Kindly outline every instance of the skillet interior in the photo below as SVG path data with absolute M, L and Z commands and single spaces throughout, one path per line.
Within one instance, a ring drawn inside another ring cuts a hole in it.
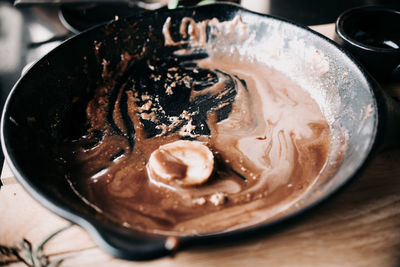
M 47 208 L 87 229 L 99 244 L 115 255 L 126 258 L 145 259 L 156 257 L 168 253 L 164 245 L 164 237 L 145 235 L 121 228 L 111 223 L 93 209 L 83 203 L 71 189 L 64 176 L 65 170 L 58 157 L 60 145 L 67 134 L 83 121 L 84 110 L 103 68 L 101 58 L 109 59 L 111 69 L 117 64 L 125 51 L 140 53 L 145 42 L 149 51 L 163 45 L 162 27 L 167 17 L 171 16 L 177 27 L 183 17 L 189 16 L 198 21 L 215 17 L 221 21 L 230 20 L 239 14 L 255 35 L 251 43 L 247 42 L 208 38 L 208 42 L 215 44 L 216 49 L 225 50 L 237 49 L 244 57 L 253 58 L 284 73 L 310 93 L 320 107 L 330 124 L 332 135 L 332 149 L 325 175 L 315 184 L 302 201 L 297 204 L 297 209 L 289 214 L 282 214 L 268 222 L 255 226 L 252 230 L 267 227 L 302 212 L 335 192 L 360 170 L 371 150 L 377 133 L 377 105 L 371 83 L 356 63 L 330 41 L 302 27 L 267 16 L 246 11 L 234 5 L 217 4 L 193 9 L 163 10 L 142 16 L 119 21 L 90 30 L 65 42 L 35 64 L 17 83 L 7 101 L 2 121 L 2 145 L 7 160 L 16 177 L 27 190 Z M 244 229 L 239 231 L 183 238 L 183 242 L 191 242 L 207 238 L 219 238 L 245 232 L 251 229 Z M 95 47 L 101 42 L 101 50 Z

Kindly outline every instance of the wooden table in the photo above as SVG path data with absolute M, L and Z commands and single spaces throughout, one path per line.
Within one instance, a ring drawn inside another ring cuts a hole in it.
M 63 260 L 61 266 L 155 266 L 282 266 L 400 266 L 400 149 L 394 149 L 378 154 L 372 161 L 364 174 L 333 199 L 326 203 L 294 225 L 274 234 L 234 244 L 202 246 L 179 251 L 176 255 L 148 262 L 130 262 L 116 259 L 99 249 L 84 230 L 77 226 L 73 226 L 54 237 L 45 247 L 44 251 L 51 261 Z M 6 163 L 3 169 L 2 180 L 5 184 L 0 191 L 0 245 L 13 246 L 22 238 L 26 238 L 35 246 L 48 235 L 69 224 L 68 222 L 48 211 L 31 198 L 15 180 Z M 313 27 L 329 37 L 333 36 L 334 25 L 324 25 Z M 10 261 L 13 266 L 24 266 L 14 258 L 0 255 L 0 262 Z M 388 88 L 392 94 L 400 95 L 400 87 Z

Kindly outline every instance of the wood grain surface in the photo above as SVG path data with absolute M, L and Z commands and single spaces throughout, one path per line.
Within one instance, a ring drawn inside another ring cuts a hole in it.
M 44 251 L 53 262 L 63 259 L 61 266 L 223 266 L 400 266 L 400 149 L 392 149 L 376 155 L 363 174 L 348 186 L 341 193 L 294 224 L 275 233 L 232 244 L 211 244 L 179 251 L 176 255 L 146 262 L 132 262 L 116 259 L 99 249 L 84 230 L 77 226 L 73 226 L 58 235 L 47 244 Z M 52 232 L 70 223 L 45 209 L 29 196 L 16 181 L 5 163 L 1 178 L 5 185 L 0 190 L 0 245 L 13 246 L 24 237 L 35 246 Z M 329 37 L 333 37 L 333 25 L 322 25 L 314 28 Z M 8 262 L 13 266 L 25 266 L 17 258 L 0 256 L 0 262 Z M 390 92 L 400 97 L 400 86 L 390 86 Z

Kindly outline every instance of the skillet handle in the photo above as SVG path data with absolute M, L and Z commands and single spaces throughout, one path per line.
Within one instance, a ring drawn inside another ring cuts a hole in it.
M 139 261 L 151 260 L 165 256 L 172 253 L 176 247 L 169 247 L 168 242 L 169 238 L 157 236 L 145 236 L 138 234 L 129 234 L 100 227 L 94 227 L 97 229 L 87 229 L 91 232 L 95 242 L 103 249 L 118 258 Z M 177 238 L 175 242 L 178 242 Z

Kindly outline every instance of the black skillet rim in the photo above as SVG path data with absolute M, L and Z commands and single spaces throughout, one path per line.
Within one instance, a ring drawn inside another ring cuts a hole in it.
M 273 221 L 241 229 L 225 232 L 194 236 L 188 236 L 178 237 L 180 241 L 180 245 L 183 247 L 195 244 L 200 244 L 211 241 L 234 241 L 242 237 L 252 236 L 254 233 L 274 231 L 282 228 L 300 215 L 304 215 L 339 192 L 364 170 L 367 164 L 371 159 L 377 149 L 377 141 L 382 136 L 382 132 L 385 119 L 382 115 L 386 113 L 384 96 L 375 80 L 372 79 L 358 62 L 347 52 L 325 36 L 314 31 L 309 28 L 287 20 L 271 16 L 250 11 L 243 8 L 235 4 L 217 3 L 211 5 L 226 6 L 231 6 L 242 12 L 247 12 L 259 15 L 276 21 L 280 21 L 298 27 L 323 40 L 337 49 L 349 59 L 361 73 L 364 77 L 374 98 L 377 111 L 373 136 L 371 136 L 369 145 L 366 150 L 367 154 L 362 162 L 349 177 L 332 189 L 330 193 L 323 196 L 314 202 L 292 213 Z M 8 148 L 5 139 L 4 128 L 6 124 L 5 120 L 7 113 L 7 108 L 12 97 L 24 75 L 22 75 L 13 88 L 10 93 L 5 104 L 1 120 L 1 145 L 5 154 L 5 158 L 20 184 L 24 187 L 27 192 L 42 205 L 58 215 L 84 228 L 91 236 L 98 245 L 113 255 L 121 258 L 139 260 L 146 260 L 155 258 L 169 254 L 171 251 L 165 248 L 165 237 L 143 235 L 151 238 L 153 243 L 145 255 L 132 254 L 132 251 L 127 251 L 122 248 L 116 247 L 107 237 L 118 234 L 119 227 L 105 227 L 98 222 L 90 218 L 80 215 L 69 208 L 51 199 L 42 192 L 40 192 L 28 178 L 23 176 L 19 171 L 20 168 L 13 163 L 12 148 Z M 80 34 L 69 39 L 58 46 L 53 51 L 62 47 L 70 40 L 75 38 L 79 38 Z M 96 26 L 83 32 L 84 33 L 113 22 L 109 22 L 104 24 Z M 185 9 L 195 10 L 207 8 L 207 6 L 200 7 L 191 7 Z M 46 58 L 51 51 L 35 63 L 31 68 Z M 140 16 L 146 15 L 146 12 Z

